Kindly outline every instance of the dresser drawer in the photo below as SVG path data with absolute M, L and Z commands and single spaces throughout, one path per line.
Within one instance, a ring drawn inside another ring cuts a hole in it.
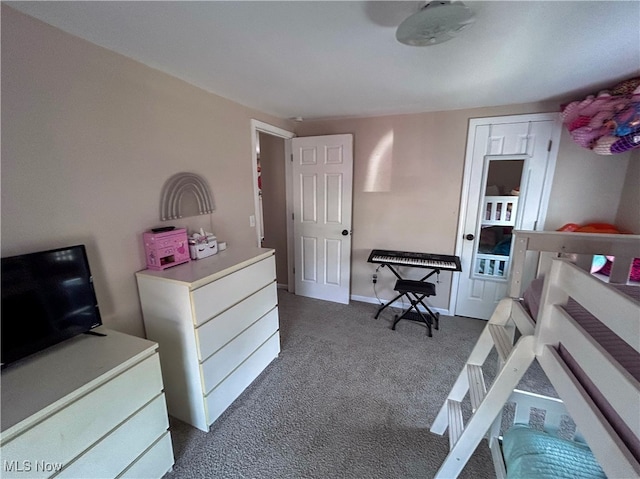
M 214 388 L 228 375 L 267 340 L 271 335 L 279 329 L 278 311 L 275 307 L 271 311 L 261 318 L 229 343 L 204 362 L 201 367 L 204 381 L 204 388 L 206 394 Z
M 280 350 L 279 334 L 275 333 L 256 351 L 230 375 L 211 392 L 206 398 L 208 424 L 211 425 L 227 408 L 253 381 L 269 364 L 272 360 L 276 358 Z
M 173 462 L 171 459 L 173 455 L 170 433 L 167 431 L 161 438 L 148 449 L 144 453 L 130 468 L 121 475 L 118 479 L 131 478 L 129 479 L 160 478 L 171 469 Z
M 163 388 L 158 355 L 155 354 L 75 401 L 2 446 L 2 456 L 4 461 L 32 462 L 36 460 L 46 463 L 67 465 L 75 458 L 121 423 L 125 419 L 141 408 L 161 392 Z M 16 477 L 48 477 L 52 474 L 44 475 L 34 467 L 31 472 L 19 472 L 15 473 L 4 471 L 3 478 Z
M 107 436 L 101 440 L 79 458 L 67 467 L 56 477 L 73 479 L 94 477 L 98 478 L 115 478 L 131 464 L 136 461 L 139 456 L 167 431 L 169 426 L 164 395 L 162 393 Z
M 260 261 L 210 283 L 192 292 L 195 325 L 201 324 L 242 300 L 252 293 L 275 281 L 275 264 L 274 255 Z
M 217 351 L 277 305 L 277 287 L 274 281 L 269 284 L 239 303 L 196 329 L 196 335 L 198 343 L 198 350 L 199 360 L 202 361 L 206 359 Z

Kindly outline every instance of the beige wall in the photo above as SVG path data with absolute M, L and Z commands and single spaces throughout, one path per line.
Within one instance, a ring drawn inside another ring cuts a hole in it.
M 353 209 L 352 294 L 368 298 L 375 297 L 371 279 L 375 266 L 365 261 L 373 248 L 447 254 L 454 254 L 456 239 L 468 121 L 472 118 L 557 111 L 558 104 L 549 103 L 370 118 L 359 118 L 304 122 L 298 125 L 296 132 L 299 136 L 350 133 L 354 134 L 354 194 Z M 552 190 L 546 229 L 552 230 L 568 222 L 583 222 L 587 220 L 614 221 L 617 211 L 628 160 L 626 156 L 602 157 L 580 148 L 563 131 L 557 163 L 557 172 Z M 448 309 L 451 283 L 450 273 L 442 273 L 436 296 L 430 301 L 435 307 Z M 391 289 L 396 280 L 388 271 L 381 269 L 377 286 L 377 294 L 387 300 L 395 295 Z M 601 181 L 605 170 L 607 181 Z
M 144 268 L 141 232 L 158 224 L 161 185 L 174 173 L 188 171 L 203 175 L 212 189 L 216 210 L 211 216 L 188 218 L 174 225 L 211 230 L 230 247 L 256 243 L 255 230 L 249 226 L 249 216 L 254 213 L 250 123 L 252 117 L 288 130 L 296 129 L 299 136 L 340 133 L 354 133 L 354 201 L 352 295 L 373 298 L 371 277 L 374 267 L 365 261 L 372 247 L 454 254 L 468 118 L 554 111 L 556 103 L 519 105 L 460 111 L 308 122 L 296 125 L 244 107 L 32 19 L 2 5 L 2 165 L 1 176 L 2 223 L 1 252 L 3 256 L 77 243 L 86 243 L 105 325 L 138 336 L 144 334 L 133 272 Z M 622 221 L 638 225 L 637 211 L 625 206 L 638 199 L 637 189 L 626 173 L 638 176 L 638 156 L 631 166 L 627 156 L 599 157 L 574 145 L 563 132 L 547 229 L 585 220 Z M 448 308 L 450 275 L 443 273 L 434 306 Z M 389 294 L 389 273 L 382 270 L 378 293 Z M 624 184 L 624 202 L 618 201 Z
M 264 237 L 263 246 L 275 249 L 276 253 L 276 273 L 277 283 L 281 285 L 288 285 L 287 256 L 286 205 L 285 171 L 284 154 L 284 139 L 259 132 L 260 152 L 262 175 L 263 208 L 264 218 Z
M 86 243 L 104 323 L 112 328 L 142 336 L 143 329 L 134 272 L 145 267 L 141 237 L 143 231 L 159 224 L 159 202 L 162 185 L 173 174 L 183 171 L 199 173 L 210 185 L 216 209 L 212 215 L 190 218 L 170 224 L 211 230 L 231 248 L 257 243 L 255 229 L 249 226 L 249 216 L 254 214 L 253 175 L 251 160 L 250 119 L 255 118 L 285 129 L 293 129 L 292 125 L 209 93 L 132 60 L 74 37 L 2 5 L 2 165 L 1 176 L 2 221 L 1 254 L 5 256 L 77 243 Z
M 617 155 L 598 155 L 578 145 L 572 141 L 567 130 L 563 128 L 560 148 L 545 229 L 551 230 L 556 229 L 567 223 L 585 224 L 592 222 L 615 222 L 630 156 L 629 152 Z
M 640 235 L 640 150 L 635 150 L 630 156 L 630 158 L 619 206 L 616 217 L 616 226 Z

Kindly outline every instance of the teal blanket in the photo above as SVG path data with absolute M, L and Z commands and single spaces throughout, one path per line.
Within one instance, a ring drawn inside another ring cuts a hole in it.
M 535 430 L 525 425 L 515 425 L 503 436 L 503 451 L 507 472 L 507 479 L 606 479 L 606 476 L 587 445 L 577 442 L 565 440 L 545 432 Z

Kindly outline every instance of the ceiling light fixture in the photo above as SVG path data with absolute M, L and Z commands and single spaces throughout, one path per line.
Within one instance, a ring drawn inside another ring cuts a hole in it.
M 427 46 L 441 43 L 451 39 L 475 21 L 475 13 L 461 2 L 435 1 L 426 4 L 421 10 L 405 19 L 396 30 L 396 37 L 399 42 L 413 46 Z

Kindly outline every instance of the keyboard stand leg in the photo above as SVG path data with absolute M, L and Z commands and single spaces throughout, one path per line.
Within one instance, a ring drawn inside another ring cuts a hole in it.
M 425 318 L 425 316 L 416 306 L 415 308 L 418 314 L 422 321 L 426 324 L 428 337 L 432 337 L 432 320 L 431 316 L 427 315 Z
M 419 295 L 415 293 L 407 292 L 403 294 L 409 299 L 411 306 L 400 315 L 396 315 L 394 322 L 391 329 L 395 330 L 396 324 L 402 319 L 406 319 L 419 322 L 424 322 L 427 327 L 427 333 L 429 337 L 432 337 L 432 328 L 438 330 L 439 330 L 439 319 L 440 313 L 434 313 L 423 300 L 428 296 L 424 295 Z M 426 311 L 425 313 L 421 312 L 417 305 L 421 305 Z
M 413 321 L 418 322 L 423 322 L 427 326 L 427 330 L 428 336 L 431 336 L 431 326 L 429 318 L 424 317 L 420 311 L 416 312 L 412 311 L 412 306 L 406 310 L 400 315 L 396 315 L 393 323 L 391 329 L 395 330 L 396 326 L 399 321 L 404 319 Z
M 394 330 L 395 330 L 397 323 L 402 319 L 403 319 L 404 314 L 402 315 L 396 315 L 393 323 L 391 329 Z
M 425 308 L 431 318 L 433 319 L 434 329 L 439 330 L 439 313 L 433 313 L 431 309 L 422 301 L 425 297 L 424 295 L 423 297 L 419 298 L 418 302 Z
M 379 316 L 382 311 L 396 301 L 405 294 L 403 293 L 400 294 L 380 307 L 374 317 L 374 319 L 378 319 Z
M 436 318 L 435 328 L 438 329 L 437 319 L 433 313 L 427 308 L 422 301 L 425 296 L 419 297 L 415 294 L 415 299 L 408 294 L 405 293 L 411 304 L 411 306 L 401 315 L 397 315 L 391 329 L 394 330 L 398 322 L 403 319 L 419 322 L 423 322 L 427 328 L 427 333 L 428 337 L 432 337 L 432 323 L 434 323 L 433 319 Z M 426 316 L 418 309 L 418 304 L 422 304 L 426 308 L 428 312 Z

